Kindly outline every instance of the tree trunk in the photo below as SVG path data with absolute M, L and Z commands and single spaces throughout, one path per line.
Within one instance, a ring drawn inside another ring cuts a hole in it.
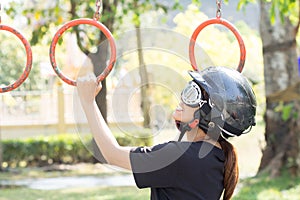
M 98 76 L 102 73 L 106 66 L 107 61 L 106 63 L 108 52 L 108 42 L 103 40 L 103 42 L 98 46 L 97 51 L 96 53 L 91 53 L 88 55 L 91 60 L 92 63 L 94 68 L 94 72 L 96 76 Z M 97 95 L 95 99 L 98 107 L 105 121 L 107 122 L 107 103 L 106 98 L 107 92 L 106 81 L 105 79 L 100 83 L 102 84 L 102 88 L 98 95 Z M 92 142 L 93 150 L 93 154 L 95 158 L 95 162 L 106 163 L 107 163 L 103 156 L 94 139 L 93 137 Z M 102 37 L 104 37 L 103 35 L 102 33 Z
M 139 13 L 136 13 L 138 17 L 139 18 L 135 21 L 136 35 L 137 41 L 137 45 L 139 64 L 139 71 L 141 82 L 141 108 L 143 115 L 143 119 L 144 119 L 143 123 L 143 127 L 146 128 L 150 128 L 150 122 L 151 124 L 149 112 L 151 104 L 150 97 L 150 91 L 148 74 L 146 66 L 143 55 L 143 49 L 142 42 L 141 29 L 140 31 L 141 25 L 140 17 Z M 138 6 L 139 8 L 138 1 L 134 1 L 134 5 L 137 9 Z
M 143 122 L 143 126 L 146 128 L 150 128 L 150 117 L 149 113 L 151 104 L 150 97 L 150 89 L 149 85 L 148 74 L 146 66 L 143 55 L 142 42 L 140 27 L 139 24 L 136 28 L 137 45 L 138 49 L 139 68 L 139 72 L 141 80 L 141 106 L 143 114 L 144 121 Z
M 100 75 L 104 70 L 106 68 L 108 51 L 108 43 L 107 41 L 103 41 L 98 48 L 97 52 L 89 55 L 89 57 L 91 60 L 93 64 L 94 68 L 94 72 L 96 76 Z M 100 111 L 103 116 L 106 122 L 107 120 L 107 105 L 106 98 L 107 90 L 106 85 L 106 81 L 105 79 L 101 82 L 102 84 L 102 89 L 96 97 L 96 102 Z
M 100 35 L 99 45 L 96 53 L 91 55 L 90 57 L 92 61 L 94 67 L 94 71 L 97 76 L 102 73 L 102 72 L 105 68 L 107 64 L 108 52 L 109 43 L 107 39 L 103 34 Z M 113 32 L 114 19 L 115 13 L 115 9 L 113 9 L 117 7 L 117 0 L 112 0 L 114 1 L 103 1 L 103 12 L 109 13 L 112 15 L 104 22 L 103 22 L 106 27 L 111 31 L 109 32 Z M 104 79 L 102 82 L 102 89 L 98 95 L 96 97 L 96 102 L 102 114 L 106 122 L 107 120 L 107 108 L 106 95 L 107 93 L 106 82 Z
M 298 67 L 296 47 L 296 26 L 292 25 L 288 17 L 286 17 L 282 23 L 278 17 L 277 17 L 274 24 L 271 23 L 269 13 L 271 4 L 262 0 L 260 2 L 261 9 L 260 30 L 263 46 L 264 70 L 266 97 L 266 111 L 264 116 L 266 125 L 265 135 L 266 147 L 263 151 L 259 172 L 266 171 L 271 174 L 272 177 L 279 176 L 283 169 L 288 169 L 291 175 L 296 175 L 299 171 L 299 141 L 300 127 L 299 120 L 291 115 L 294 113 L 300 113 L 299 105 L 299 101 L 291 99 L 288 101 L 283 102 L 283 106 L 292 103 L 293 107 L 290 117 L 288 119 L 284 120 L 281 112 L 275 111 L 279 104 L 280 99 L 276 102 L 270 100 L 269 96 L 277 92 L 285 89 L 295 84 L 298 80 Z
M 104 34 L 100 34 L 99 37 L 99 44 L 96 53 L 91 53 L 89 56 L 93 64 L 94 68 L 94 72 L 96 76 L 97 76 L 103 72 L 107 65 L 107 61 L 109 53 L 108 48 L 109 50 L 109 43 L 107 39 Z M 105 79 L 101 82 L 102 84 L 102 89 L 96 97 L 96 102 L 99 109 L 105 121 L 107 122 L 107 103 L 106 98 L 107 92 L 106 81 Z M 107 19 L 104 23 L 104 25 L 111 31 L 109 32 L 113 32 L 113 28 L 114 20 L 115 13 L 114 8 L 117 7 L 117 2 L 118 1 L 115 0 L 111 1 L 103 1 L 103 12 L 111 13 L 111 17 Z M 94 155 L 96 159 L 95 162 L 106 163 L 107 163 L 102 154 L 96 143 L 93 138 L 92 142 L 93 150 Z

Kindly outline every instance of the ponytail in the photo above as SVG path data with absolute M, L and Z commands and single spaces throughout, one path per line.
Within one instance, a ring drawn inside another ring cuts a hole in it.
M 224 189 L 223 200 L 230 200 L 231 196 L 232 198 L 233 193 L 238 181 L 239 173 L 237 158 L 236 150 L 235 149 L 231 143 L 221 137 L 220 136 L 219 142 L 225 154 L 225 161 L 224 180 Z

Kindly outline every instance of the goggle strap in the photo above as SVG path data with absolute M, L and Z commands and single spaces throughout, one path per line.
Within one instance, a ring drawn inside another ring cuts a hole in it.
M 203 103 L 201 107 L 198 109 L 201 110 L 207 115 L 211 112 L 211 108 L 209 104 L 208 105 L 207 102 Z
M 207 101 L 205 100 L 200 100 L 199 105 L 201 109 L 203 105 L 207 103 Z

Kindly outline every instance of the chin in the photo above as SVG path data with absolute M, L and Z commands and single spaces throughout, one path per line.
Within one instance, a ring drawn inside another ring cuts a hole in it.
M 180 130 L 181 121 L 177 120 L 175 120 L 175 124 L 177 129 Z

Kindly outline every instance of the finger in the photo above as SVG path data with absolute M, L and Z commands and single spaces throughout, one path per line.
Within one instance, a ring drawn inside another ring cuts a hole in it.
M 102 88 L 102 84 L 103 83 L 99 82 L 96 89 L 95 94 L 96 97 L 97 95 L 101 90 Z
M 96 82 L 97 80 L 97 79 L 94 73 L 90 73 L 86 76 L 88 76 L 89 81 Z
M 94 82 L 98 81 L 97 80 L 97 79 L 94 73 L 89 73 L 84 76 L 79 77 L 78 76 L 77 81 L 82 82 L 91 82 L 89 81 Z

